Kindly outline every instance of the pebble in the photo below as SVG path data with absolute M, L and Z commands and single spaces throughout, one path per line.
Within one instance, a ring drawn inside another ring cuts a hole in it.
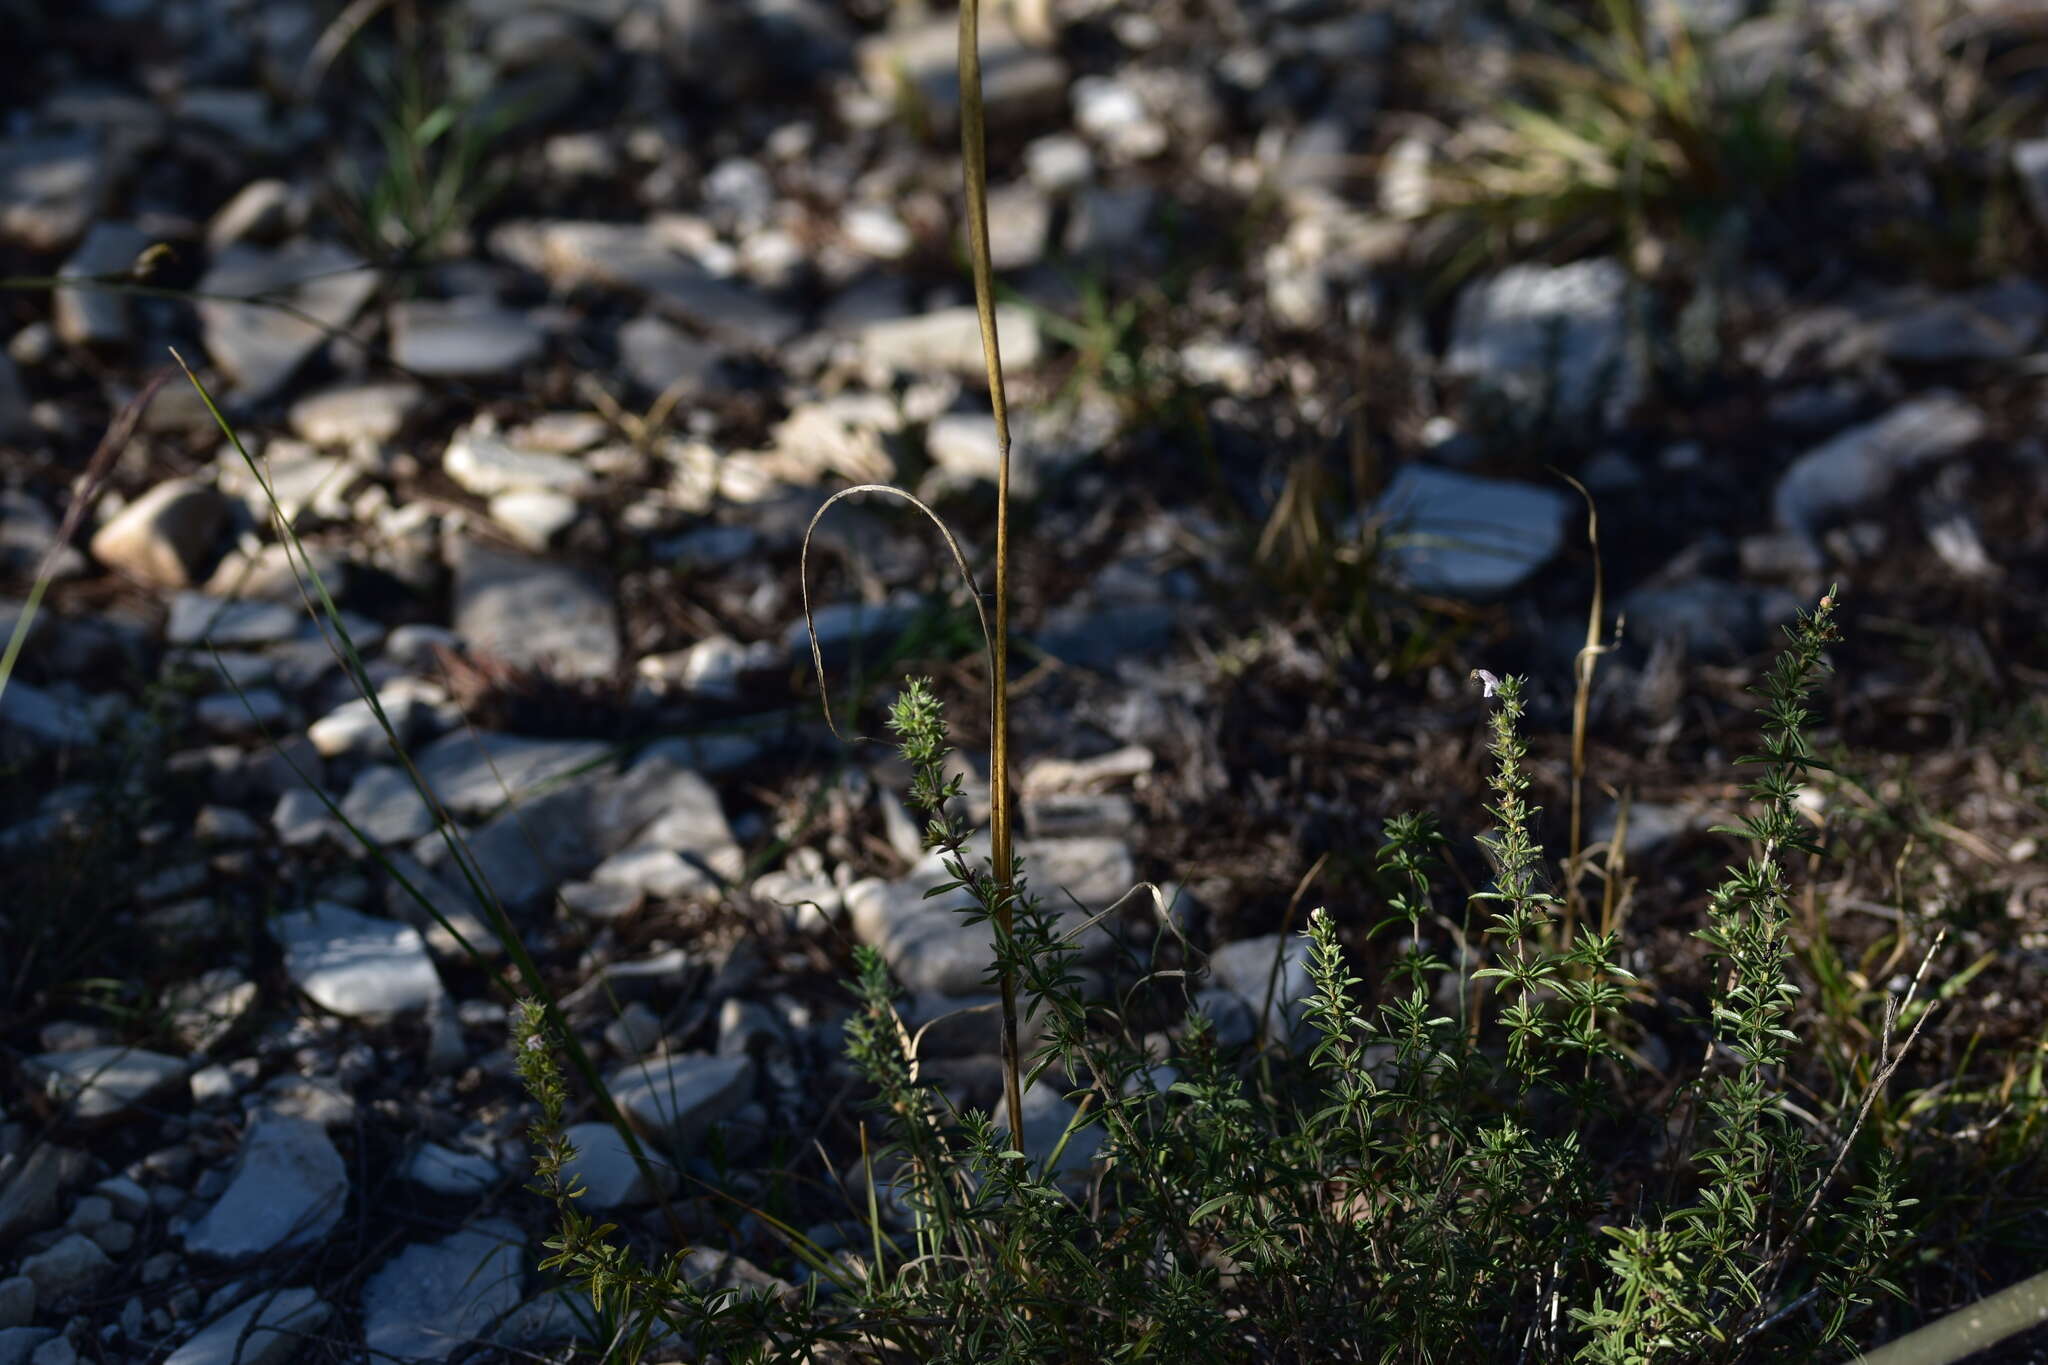
M 524 1237 L 516 1225 L 504 1218 L 491 1217 L 435 1242 L 410 1244 L 370 1275 L 362 1290 L 363 1343 L 378 1358 L 444 1360 L 511 1311 L 520 1300 L 526 1254 Z
M 979 318 L 973 307 L 958 307 L 912 316 L 885 319 L 865 324 L 857 335 L 864 361 L 880 371 L 905 373 L 948 372 L 976 376 L 985 373 Z M 1006 373 L 1031 369 L 1042 359 L 1043 343 L 1036 315 L 1018 305 L 1002 304 L 996 307 L 996 323 Z
M 28 1072 L 51 1098 L 68 1103 L 75 1118 L 88 1122 L 136 1117 L 154 1100 L 183 1080 L 188 1068 L 181 1060 L 141 1049 L 115 1045 L 39 1054 L 28 1059 Z
M 308 1286 L 255 1294 L 210 1322 L 169 1355 L 163 1365 L 284 1365 L 303 1356 L 308 1338 L 324 1329 L 334 1313 L 332 1307 Z
M 187 1252 L 221 1260 L 242 1261 L 317 1244 L 341 1222 L 350 1186 L 346 1167 L 322 1125 L 304 1118 L 259 1110 L 249 1119 L 232 1171 L 216 1202 L 184 1233 Z
M 1512 266 L 1467 286 L 1458 299 L 1443 367 L 1446 374 L 1464 378 L 1517 412 L 1548 412 L 1562 422 L 1584 422 L 1603 406 L 1616 409 L 1633 402 L 1642 384 L 1626 354 L 1624 309 L 1630 288 L 1628 273 L 1618 261 L 1603 258 L 1557 267 L 1529 264 Z
M 116 514 L 91 537 L 90 550 L 96 560 L 149 586 L 169 589 L 188 588 L 203 580 L 219 550 L 221 536 L 226 529 L 232 504 L 211 486 L 190 479 L 176 478 L 161 482 Z
M 602 678 L 615 674 L 621 657 L 615 601 L 611 592 L 589 575 L 563 564 L 504 552 L 467 540 L 459 544 L 454 555 L 454 629 L 475 649 L 511 665 L 537 667 L 568 678 Z
M 1388 563 L 1419 591 L 1478 597 L 1502 594 L 1525 582 L 1562 550 L 1566 527 L 1576 508 L 1569 496 L 1554 489 L 1414 465 L 1402 467 L 1375 506 L 1374 513 L 1388 536 Z
M 83 349 L 112 349 L 130 340 L 129 299 L 126 293 L 83 287 L 58 289 L 52 292 L 53 322 L 58 335 L 66 344 Z M 124 277 L 149 243 L 149 237 L 131 223 L 104 221 L 93 224 L 82 241 L 58 272 L 60 277 Z
M 270 921 L 271 933 L 283 950 L 286 969 L 295 984 L 323 1008 L 345 1016 L 379 1016 L 425 1009 L 438 1002 L 443 988 L 418 930 L 395 921 L 370 917 L 332 902 L 316 902 L 310 909 L 277 915 Z
M 423 405 L 426 395 L 420 387 L 408 381 L 385 381 L 332 388 L 306 396 L 292 403 L 288 416 L 292 429 L 301 438 L 316 446 L 344 447 L 360 441 L 383 443 L 395 439 L 410 416 Z
M 672 1193 L 680 1182 L 670 1163 L 650 1153 L 649 1165 L 656 1180 L 650 1184 L 615 1129 L 609 1123 L 587 1122 L 570 1126 L 563 1132 L 576 1154 L 562 1169 L 565 1182 L 573 1175 L 581 1180 L 586 1191 L 578 1206 L 602 1212 L 648 1205 L 656 1200 L 658 1184 L 662 1193 Z
M 458 1151 L 429 1140 L 421 1144 L 404 1164 L 403 1173 L 405 1178 L 435 1193 L 452 1197 L 474 1197 L 482 1194 L 499 1184 L 503 1177 L 495 1161 L 476 1153 Z
M 1771 505 L 1779 528 L 1812 536 L 1830 523 L 1883 498 L 1901 477 L 1926 465 L 1956 455 L 1981 438 L 1988 430 L 1987 420 L 1976 407 L 1947 391 L 1935 391 L 1898 405 L 1882 417 L 1849 430 L 1796 458 L 1778 481 Z
M 408 300 L 394 305 L 390 311 L 393 362 L 411 372 L 427 376 L 477 378 L 506 375 L 538 359 L 546 346 L 542 330 L 528 314 L 507 309 L 487 297 L 465 297 L 449 300 Z
M 329 338 L 323 327 L 340 328 L 349 324 L 377 287 L 378 275 L 347 249 L 325 243 L 298 241 L 272 251 L 240 243 L 221 250 L 197 287 L 201 293 L 227 297 L 201 298 L 196 305 L 208 354 L 235 382 L 235 395 L 240 401 L 255 402 L 275 394 Z M 229 298 L 277 295 L 305 317 L 301 318 L 271 307 L 228 301 Z
M 605 1080 L 618 1107 L 644 1135 L 680 1149 L 694 1148 L 713 1125 L 733 1112 L 752 1095 L 755 1067 L 750 1057 L 691 1056 L 645 1059 L 614 1071 Z
M 435 816 L 407 773 L 397 765 L 377 764 L 363 768 L 340 804 L 340 813 L 364 835 L 378 844 L 409 844 L 434 830 Z

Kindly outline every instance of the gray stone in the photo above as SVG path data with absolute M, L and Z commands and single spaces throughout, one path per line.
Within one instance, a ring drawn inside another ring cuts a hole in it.
M 379 844 L 407 844 L 433 831 L 435 817 L 405 771 L 396 765 L 376 764 L 363 769 L 340 804 L 341 813 L 364 835 Z
M 445 1360 L 519 1304 L 525 1251 L 523 1234 L 508 1219 L 488 1219 L 437 1242 L 411 1244 L 369 1277 L 363 1289 L 363 1342 L 377 1358 Z
M 1930 364 L 2013 359 L 2027 352 L 2041 333 L 2048 306 L 2048 293 L 2024 278 L 2010 277 L 1964 294 L 1929 295 L 1917 290 L 1895 304 L 1876 328 L 1878 347 L 1889 360 Z
M 1420 591 L 1487 597 L 1506 592 L 1521 584 L 1559 552 L 1574 504 L 1565 494 L 1546 488 L 1413 465 L 1403 466 L 1376 504 L 1375 513 L 1392 535 L 1388 557 L 1395 570 Z
M 266 686 L 234 692 L 216 692 L 200 699 L 194 707 L 194 720 L 208 733 L 222 738 L 253 739 L 275 733 L 293 719 L 291 707 L 281 694 Z
M 969 996 L 984 987 L 992 958 L 987 926 L 966 926 L 958 911 L 969 902 L 963 892 L 926 899 L 926 891 L 951 879 L 934 853 L 897 882 L 867 879 L 847 887 L 844 900 L 856 936 L 882 952 L 894 972 L 913 992 Z M 1069 931 L 1128 892 L 1135 883 L 1135 866 L 1127 846 L 1116 839 L 1027 839 L 1015 845 L 1032 892 L 1060 915 L 1063 928 Z M 1097 955 L 1110 945 L 1109 937 L 1098 930 L 1080 940 L 1084 954 Z M 986 857 L 986 834 L 969 846 L 973 858 Z
M 78 1365 L 77 1349 L 68 1337 L 56 1336 L 45 1341 L 34 1349 L 29 1356 L 29 1365 Z
M 1628 807 L 1627 824 L 1623 836 L 1623 850 L 1627 858 L 1633 860 L 1653 853 L 1687 834 L 1706 831 L 1713 822 L 1712 813 L 1701 805 L 1632 801 Z M 1588 830 L 1588 845 L 1611 843 L 1620 824 L 1618 806 L 1610 805 L 1593 817 Z
M 325 840 L 343 843 L 352 841 L 344 825 L 332 814 L 316 792 L 301 786 L 288 789 L 279 797 L 271 815 L 272 827 L 280 843 L 291 848 L 307 847 Z
M 263 1089 L 263 1105 L 274 1115 L 312 1123 L 329 1133 L 351 1129 L 357 1116 L 354 1099 L 341 1090 L 335 1081 L 327 1078 L 285 1074 L 273 1078 Z
M 454 557 L 454 627 L 475 649 L 512 665 L 542 667 L 571 678 L 603 678 L 617 671 L 620 655 L 617 615 L 611 592 L 587 575 L 567 566 L 490 549 L 471 541 L 460 542 Z
M 955 307 L 920 315 L 871 321 L 859 330 L 858 340 L 864 361 L 880 370 L 910 373 L 949 372 L 973 376 L 985 373 L 979 318 L 973 307 Z M 1043 342 L 1036 315 L 1018 305 L 998 305 L 995 316 L 1005 373 L 1032 369 L 1043 356 Z
M 636 665 L 637 674 L 665 690 L 671 689 L 685 694 L 719 700 L 735 700 L 740 696 L 742 678 L 749 672 L 776 670 L 785 664 L 787 653 L 767 641 L 745 646 L 727 636 L 711 636 L 677 652 L 643 657 Z
M 493 245 L 505 254 L 537 268 L 559 286 L 595 283 L 642 293 L 658 310 L 712 335 L 755 350 L 772 350 L 792 338 L 803 324 L 797 315 L 747 286 L 714 276 L 701 265 L 677 252 L 652 228 L 646 225 L 572 221 L 541 224 L 510 224 L 493 235 Z
M 582 462 L 563 455 L 517 447 L 493 434 L 472 429 L 459 432 L 443 456 L 443 468 L 450 478 L 469 491 L 485 496 L 521 489 L 540 489 L 567 492 L 585 491 L 592 483 L 590 472 Z
M 387 442 L 395 438 L 408 418 L 424 403 L 424 391 L 410 381 L 383 381 L 324 390 L 293 402 L 288 415 L 293 430 L 303 439 L 317 446 L 347 446 L 358 441 Z
M 51 1308 L 72 1303 L 96 1290 L 114 1269 L 113 1263 L 99 1246 L 87 1236 L 75 1232 L 67 1235 L 46 1250 L 23 1258 L 18 1271 L 36 1285 L 38 1301 Z
M 29 1365 L 35 1352 L 53 1340 L 58 1340 L 55 1329 L 23 1326 L 0 1329 L 0 1365 Z
M 1042 1172 L 1071 1193 L 1085 1187 L 1090 1168 L 1105 1137 L 1098 1123 L 1077 1127 L 1068 1137 L 1078 1107 L 1043 1079 L 1025 1089 L 1022 1096 L 1022 1138 L 1018 1148 L 1032 1161 L 1034 1170 Z M 999 1110 L 996 1115 L 998 1131 L 1008 1131 L 1006 1116 Z
M 472 1196 L 481 1195 L 499 1184 L 503 1177 L 496 1163 L 479 1153 L 459 1151 L 428 1140 L 415 1150 L 403 1167 L 403 1177 L 436 1193 L 451 1196 Z
M 672 390 L 685 397 L 704 391 L 715 385 L 721 365 L 722 349 L 690 334 L 660 316 L 651 313 L 637 316 L 619 329 L 618 338 L 621 359 L 630 377 L 655 395 Z
M 812 663 L 811 629 L 815 629 L 820 652 L 828 669 L 842 666 L 857 645 L 877 647 L 895 639 L 915 620 L 923 605 L 908 595 L 883 603 L 837 602 L 815 607 L 810 621 L 796 620 L 784 631 L 788 659 L 792 666 L 808 668 Z
M 580 881 L 567 883 L 558 888 L 558 897 L 570 910 L 585 918 L 600 921 L 611 921 L 621 919 L 637 911 L 644 902 L 644 894 L 635 887 L 615 882 Z
M 595 768 L 609 755 L 609 747 L 601 741 L 534 739 L 493 732 L 460 730 L 446 735 L 415 755 L 417 770 L 443 804 L 454 814 L 474 818 L 497 810 L 509 799 L 524 799 L 541 788 Z
M 310 909 L 279 915 L 272 922 L 272 933 L 283 948 L 287 971 L 297 986 L 322 1007 L 345 1016 L 379 1016 L 431 1007 L 441 996 L 443 987 L 419 932 L 407 924 L 368 916 L 332 902 L 316 902 Z
M 84 1178 L 93 1164 L 87 1153 L 47 1142 L 34 1146 L 25 1156 L 17 1155 L 0 1164 L 0 1172 L 5 1174 L 5 1185 L 0 1190 L 0 1246 L 7 1246 L 26 1233 L 43 1229 L 56 1219 L 61 1194 Z
M 616 1070 L 607 1077 L 607 1086 L 621 1110 L 644 1135 L 686 1150 L 694 1147 L 714 1124 L 725 1118 L 752 1096 L 755 1066 L 750 1058 L 691 1055 L 643 1059 Z
M 67 344 L 82 348 L 111 348 L 125 343 L 130 337 L 128 295 L 95 287 L 59 288 L 52 293 L 53 320 L 57 333 Z M 124 277 L 149 243 L 149 237 L 131 223 L 96 222 L 59 272 L 60 277 Z
M 269 644 L 292 639 L 299 634 L 304 609 L 278 602 L 232 600 L 189 591 L 178 593 L 172 601 L 165 632 L 166 643 L 185 647 L 206 643 L 222 648 Z
M 1079 189 L 1091 181 L 1095 170 L 1093 155 L 1085 141 L 1064 131 L 1036 139 L 1025 147 L 1024 155 L 1026 172 L 1031 182 L 1044 192 L 1058 194 Z
M 1774 519 L 1782 529 L 1813 535 L 1843 517 L 1886 496 L 1901 477 L 1921 467 L 1958 454 L 1985 434 L 1989 424 L 1978 409 L 1948 391 L 1934 391 L 1899 405 L 1878 420 L 1853 428 L 1797 458 L 1781 477 L 1773 496 Z
M 218 553 L 221 536 L 227 525 L 232 503 L 211 486 L 190 479 L 176 478 L 164 481 L 120 511 L 95 533 L 89 545 L 97 561 L 155 588 L 188 588 L 201 581 Z
M 893 107 L 910 100 L 929 124 L 938 130 L 952 126 L 959 118 L 958 27 L 952 18 L 938 18 L 879 33 L 857 44 L 857 63 L 874 97 Z M 992 127 L 1016 127 L 1060 112 L 1068 89 L 1067 67 L 1055 53 L 1027 45 L 1005 15 L 991 11 L 980 18 L 979 36 L 985 115 Z
M 578 1206 L 602 1212 L 646 1205 L 655 1202 L 658 1193 L 642 1173 L 617 1131 L 609 1123 L 587 1122 L 570 1126 L 564 1133 L 576 1155 L 563 1167 L 563 1178 L 580 1177 L 586 1191 Z M 663 1194 L 673 1192 L 680 1182 L 671 1164 L 657 1153 L 647 1152 L 648 1163 Z
M 239 244 L 222 250 L 197 288 L 203 293 L 236 297 L 277 296 L 292 305 L 300 317 L 262 305 L 211 298 L 197 302 L 206 348 L 217 364 L 236 381 L 235 397 L 251 403 L 274 394 L 328 338 L 328 329 L 346 326 L 376 289 L 377 274 L 346 249 L 326 243 L 296 242 L 274 252 Z
M 52 1099 L 71 1104 L 76 1118 L 92 1121 L 130 1117 L 182 1081 L 188 1071 L 185 1063 L 178 1059 L 126 1046 L 101 1046 L 66 1052 L 43 1053 L 28 1059 L 28 1070 Z
M 545 347 L 545 335 L 529 315 L 502 307 L 494 300 L 483 297 L 466 297 L 449 300 L 411 300 L 394 304 L 390 316 L 394 362 L 412 372 L 433 376 L 488 377 L 515 371 L 539 357 Z
M 1269 1040 L 1300 1026 L 1305 1018 L 1306 1003 L 1315 990 L 1308 970 L 1309 956 L 1306 938 L 1298 934 L 1287 934 L 1283 950 L 1282 935 L 1271 934 L 1222 945 L 1211 954 L 1208 968 L 1216 981 L 1248 1004 L 1255 1020 L 1262 1006 L 1266 1007 L 1265 1032 Z
M 13 747 L 13 743 L 24 744 L 33 749 L 86 747 L 95 743 L 98 736 L 89 714 L 44 690 L 12 678 L 4 693 L 0 693 L 0 746 Z
M 382 756 L 390 751 L 392 739 L 366 699 L 359 697 L 336 708 L 307 727 L 307 738 L 322 758 Z M 376 701 L 399 744 L 411 747 L 443 724 L 443 708 L 452 708 L 440 686 L 412 678 L 399 678 L 377 690 Z
M 319 1332 L 332 1317 L 333 1309 L 308 1286 L 255 1295 L 208 1324 L 167 1357 L 163 1365 L 281 1365 L 305 1357 L 311 1345 L 311 1334 Z
M 148 1190 L 126 1174 L 109 1177 L 99 1182 L 93 1187 L 95 1195 L 105 1199 L 111 1210 L 124 1220 L 136 1222 L 146 1217 L 151 1208 Z M 0 1281 L 0 1299 L 4 1299 L 6 1292 L 6 1281 Z M 4 1312 L 0 1312 L 0 1319 L 4 1319 Z
M 257 1109 L 249 1121 L 231 1176 L 216 1203 L 185 1232 L 187 1252 L 223 1260 L 244 1260 L 318 1244 L 341 1221 L 350 1187 L 346 1167 L 322 1125 L 309 1119 Z
M 109 170 L 98 136 L 87 131 L 0 138 L 0 237 L 41 253 L 52 253 L 67 247 L 84 233 L 103 197 Z
M 1443 365 L 1447 374 L 1469 380 L 1518 411 L 1547 411 L 1566 422 L 1590 419 L 1603 399 L 1618 407 L 1632 403 L 1642 384 L 1626 357 L 1624 309 L 1630 283 L 1626 270 L 1613 259 L 1598 259 L 1557 267 L 1519 264 L 1467 286 L 1456 305 L 1451 342 Z

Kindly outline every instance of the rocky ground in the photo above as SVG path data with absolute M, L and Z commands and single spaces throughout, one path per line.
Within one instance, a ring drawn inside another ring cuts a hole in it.
M 702 1273 L 802 1275 L 762 1222 L 715 1188 L 841 1245 L 858 1224 L 842 1190 L 860 1111 L 839 1047 L 850 946 L 880 946 L 924 1020 L 983 999 L 983 946 L 943 908 L 887 744 L 841 742 L 824 724 L 804 626 L 798 552 L 823 499 L 851 483 L 894 482 L 932 503 L 987 579 L 996 453 L 963 267 L 951 12 L 873 0 L 471 0 L 447 6 L 99 0 L 49 10 L 0 1 L 14 29 L 0 143 L 0 636 L 45 571 L 52 582 L 0 705 L 0 843 L 8 852 L 0 957 L 0 1361 L 223 1361 L 260 1313 L 245 1359 L 561 1359 L 574 1324 L 531 1267 L 548 1212 L 534 1196 L 489 918 L 294 576 L 272 514 L 292 520 L 393 725 L 643 1132 L 670 1157 Z M 1461 840 L 1481 829 L 1483 704 L 1468 669 L 1530 673 L 1545 829 L 1563 846 L 1572 674 L 1595 577 L 1575 475 L 1597 500 L 1608 607 L 1627 621 L 1592 693 L 1592 838 L 1627 791 L 1628 964 L 1649 978 L 1639 1049 L 1657 1070 L 1688 1049 L 1697 926 L 1750 727 L 1743 691 L 1791 611 L 1840 582 L 1848 632 L 1820 737 L 1842 767 L 1814 805 L 1841 837 L 1820 885 L 1846 960 L 1898 922 L 1949 926 L 1948 974 L 1978 964 L 1917 1084 L 2038 1036 L 2048 900 L 2041 856 L 2047 356 L 2048 147 L 2027 6 L 1966 6 L 1927 28 L 1845 0 L 1800 19 L 1698 0 L 1683 8 L 1741 91 L 1782 88 L 1790 176 L 1707 175 L 1692 157 L 1670 179 L 1531 197 L 1540 155 L 1501 141 L 1508 102 L 1541 98 L 1524 58 L 1585 52 L 1507 5 L 1051 0 L 986 22 L 993 247 L 1018 440 L 1014 722 L 1032 881 L 1098 910 L 1146 878 L 1163 892 L 1094 930 L 1090 967 L 1107 983 L 1173 946 L 1159 908 L 1211 956 L 1198 1007 L 1249 1039 L 1292 903 L 1327 903 L 1367 955 L 1380 820 L 1422 805 Z M 986 673 L 950 554 L 913 509 L 873 496 L 836 505 L 818 531 L 811 583 L 837 717 L 868 735 L 905 670 L 935 673 L 967 755 L 986 737 Z M 605 1127 L 578 1127 L 589 1209 L 665 1238 L 647 1189 Z M 970 1016 L 930 1036 L 935 1070 L 963 1100 L 994 1096 L 993 1028 Z M 101 469 L 90 456 L 176 347 L 222 402 L 262 481 L 178 374 Z M 1964 1251 L 1952 1295 L 1998 1287 L 1995 1257 Z M 1029 1104 L 1056 1138 L 1068 1104 L 1048 1085 Z

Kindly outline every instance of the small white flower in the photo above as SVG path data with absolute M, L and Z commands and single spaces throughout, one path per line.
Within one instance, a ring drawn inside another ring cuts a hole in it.
M 1499 679 L 1489 671 L 1482 668 L 1475 668 L 1470 675 L 1472 679 L 1481 683 L 1483 687 L 1483 698 L 1490 698 L 1494 696 L 1499 686 Z

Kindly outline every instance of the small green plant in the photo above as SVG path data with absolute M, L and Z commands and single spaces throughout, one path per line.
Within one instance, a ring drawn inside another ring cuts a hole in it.
M 1438 184 L 1438 205 L 1496 228 L 1570 238 L 1582 251 L 1646 227 L 1705 239 L 1730 209 L 1740 209 L 1784 184 L 1793 173 L 1797 148 L 1794 112 L 1782 77 L 1759 81 L 1730 71 L 1711 39 L 1676 24 L 1655 25 L 1641 0 L 1602 0 L 1595 23 L 1555 13 L 1566 46 L 1561 53 L 1528 55 L 1520 64 L 1516 95 L 1466 130 L 1453 170 Z

